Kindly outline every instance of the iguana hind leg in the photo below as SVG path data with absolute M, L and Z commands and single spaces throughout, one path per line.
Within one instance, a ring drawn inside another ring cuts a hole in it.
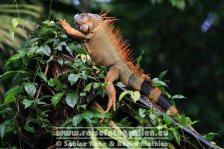
M 106 77 L 105 78 L 105 82 L 108 84 L 105 86 L 105 90 L 107 94 L 108 98 L 108 102 L 106 111 L 104 111 L 104 113 L 108 113 L 112 106 L 113 106 L 113 110 L 116 111 L 116 92 L 115 88 L 113 84 L 114 81 L 119 79 L 119 73 L 120 73 L 119 69 L 118 69 L 114 67 L 112 67 L 112 69 L 111 67 L 107 73 Z M 104 117 L 103 116 L 99 123 L 102 123 L 104 121 Z
M 112 67 L 112 69 L 111 67 L 107 73 L 106 77 L 105 78 L 105 82 L 108 84 L 105 86 L 105 90 L 106 92 L 108 97 L 108 101 L 107 108 L 105 112 L 106 113 L 108 113 L 111 107 L 113 106 L 113 110 L 116 111 L 116 91 L 113 83 L 114 81 L 119 79 L 119 69 L 118 69 L 114 67 Z

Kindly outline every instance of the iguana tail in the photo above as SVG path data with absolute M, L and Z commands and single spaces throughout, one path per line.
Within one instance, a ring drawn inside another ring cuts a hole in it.
M 132 71 L 122 70 L 121 73 L 120 78 L 122 83 L 123 83 L 129 87 L 134 89 L 135 90 L 140 91 L 140 93 L 148 97 L 152 102 L 156 103 L 161 106 L 164 110 L 169 110 L 171 115 L 177 114 L 178 112 L 178 111 L 175 106 L 171 105 L 168 101 L 166 96 L 162 94 L 159 88 L 155 86 L 151 80 L 149 79 L 145 79 L 145 77 L 141 77 L 137 75 Z M 126 77 L 122 77 L 122 76 L 126 76 Z M 127 77 L 128 75 L 130 77 Z
M 145 79 L 141 85 L 140 93 L 141 93 L 149 97 L 149 99 L 150 99 L 154 102 L 158 104 L 164 108 L 165 110 L 169 110 L 171 114 L 171 115 L 178 114 L 178 112 L 175 106 L 171 105 L 168 101 L 166 96 L 162 94 L 159 88 L 154 86 L 152 81 L 146 79 L 146 81 Z

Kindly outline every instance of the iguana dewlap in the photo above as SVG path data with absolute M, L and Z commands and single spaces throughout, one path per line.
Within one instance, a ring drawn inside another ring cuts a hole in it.
M 135 66 L 134 66 L 130 51 L 127 45 L 122 39 L 122 37 L 118 29 L 114 29 L 111 23 L 115 18 L 107 18 L 105 13 L 101 15 L 88 13 L 84 13 L 80 14 L 76 14 L 74 17 L 74 20 L 79 30 L 76 30 L 69 25 L 64 19 L 59 21 L 61 25 L 68 35 L 80 39 L 83 43 L 84 48 L 90 56 L 94 63 L 98 66 L 105 66 L 109 68 L 105 78 L 107 85 L 105 86 L 105 90 L 108 96 L 108 104 L 105 113 L 107 113 L 113 105 L 114 112 L 115 111 L 116 99 L 116 91 L 113 82 L 119 80 L 125 85 L 149 97 L 149 99 L 156 103 L 157 103 L 165 109 L 170 111 L 171 115 L 178 113 L 177 109 L 169 103 L 158 88 L 154 86 L 152 81 L 147 76 L 142 73 L 142 70 Z

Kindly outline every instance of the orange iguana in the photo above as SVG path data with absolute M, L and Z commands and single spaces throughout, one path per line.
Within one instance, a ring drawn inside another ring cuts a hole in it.
M 74 21 L 78 28 L 78 30 L 73 28 L 64 20 L 59 19 L 59 22 L 67 34 L 82 41 L 83 42 L 83 46 L 86 51 L 90 56 L 96 66 L 104 66 L 108 67 L 108 71 L 105 80 L 107 83 L 105 90 L 108 96 L 108 101 L 107 108 L 105 112 L 107 114 L 112 106 L 115 112 L 116 98 L 116 91 L 113 82 L 119 80 L 125 85 L 149 97 L 150 100 L 158 104 L 163 108 L 170 111 L 171 115 L 177 114 L 178 113 L 177 109 L 168 102 L 164 95 L 162 95 L 158 87 L 155 87 L 152 82 L 147 75 L 144 75 L 142 70 L 135 65 L 129 48 L 127 44 L 123 41 L 119 29 L 114 29 L 111 24 L 115 19 L 110 17 L 106 17 L 106 13 L 101 15 L 88 13 L 84 13 L 80 14 L 76 14 L 74 17 Z

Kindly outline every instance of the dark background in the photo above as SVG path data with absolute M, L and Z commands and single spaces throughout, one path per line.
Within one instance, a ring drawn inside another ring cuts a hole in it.
M 4 12 L 0 11 L 0 16 L 25 18 L 30 21 L 30 24 L 39 24 L 48 18 L 61 18 L 66 19 L 69 23 L 73 23 L 73 16 L 78 12 L 85 12 L 100 13 L 101 10 L 110 11 L 109 16 L 116 16 L 119 20 L 114 24 L 120 28 L 128 44 L 130 44 L 136 58 L 142 53 L 143 59 L 140 66 L 145 70 L 145 73 L 150 73 L 152 77 L 158 77 L 159 73 L 165 70 L 169 70 L 165 78 L 169 88 L 167 89 L 172 95 L 179 94 L 184 95 L 188 99 L 178 99 L 175 101 L 179 110 L 183 112 L 193 120 L 198 120 L 201 122 L 194 126 L 200 133 L 205 134 L 209 132 L 215 132 L 219 134 L 216 138 L 217 144 L 223 146 L 224 138 L 224 45 L 224 2 L 220 0 L 213 1 L 209 0 L 181 0 L 178 2 L 175 0 L 116 0 L 63 0 L 42 0 L 38 1 L 32 0 L 24 0 L 16 1 L 6 0 L 4 3 L 0 1 L 0 5 L 7 4 L 14 6 L 17 4 L 32 4 L 39 8 L 36 18 L 26 13 L 19 12 L 19 17 L 17 9 L 14 9 L 14 12 Z M 0 67 L 2 68 L 5 60 L 11 56 L 26 39 L 19 31 L 14 37 L 20 41 L 15 43 L 15 40 L 11 40 L 8 44 L 4 41 L 9 38 L 2 34 L 0 40 Z M 12 25 L 0 18 L 0 31 L 7 30 L 3 26 Z M 0 98 L 2 98 L 8 84 L 4 84 L 0 82 L 0 90 L 1 94 Z M 0 69 L 0 74 L 7 70 Z

